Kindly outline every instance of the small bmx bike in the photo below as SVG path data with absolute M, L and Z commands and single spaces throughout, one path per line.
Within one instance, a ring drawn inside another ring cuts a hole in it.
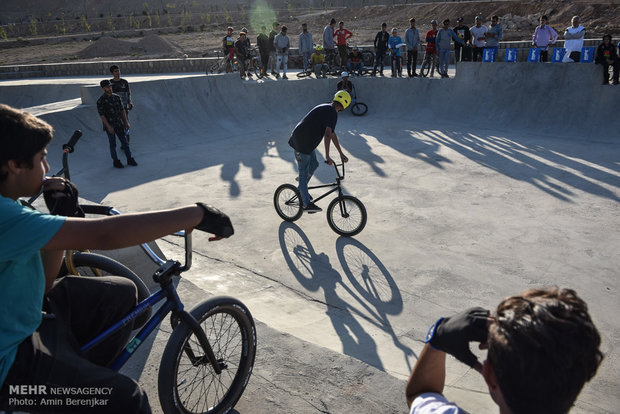
M 368 106 L 365 103 L 357 101 L 357 94 L 355 88 L 354 86 L 351 94 L 352 98 L 351 107 L 351 111 L 353 115 L 358 116 L 362 116 L 366 114 L 368 110 Z
M 343 162 L 339 164 L 334 164 L 337 176 L 336 181 L 332 183 L 323 185 L 308 187 L 309 190 L 331 187 L 333 188 L 317 198 L 313 199 L 314 204 L 337 190 L 338 196 L 329 203 L 326 214 L 328 223 L 333 231 L 342 236 L 353 236 L 361 232 L 365 227 L 367 220 L 367 213 L 365 208 L 360 200 L 352 196 L 343 194 L 341 182 L 345 177 L 345 166 Z M 299 189 L 294 184 L 282 184 L 276 190 L 274 194 L 274 204 L 277 214 L 283 219 L 290 222 L 298 220 L 303 215 L 303 206 L 301 200 L 301 195 Z

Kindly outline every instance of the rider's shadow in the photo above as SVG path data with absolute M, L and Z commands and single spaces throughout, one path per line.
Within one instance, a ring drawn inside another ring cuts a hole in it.
M 303 231 L 294 223 L 282 222 L 279 229 L 279 240 L 286 261 L 294 275 L 302 286 L 310 291 L 323 291 L 327 308 L 326 313 L 329 317 L 336 332 L 341 340 L 343 353 L 361 360 L 380 369 L 384 369 L 381 361 L 378 355 L 376 343 L 360 324 L 354 315 L 360 313 L 343 299 L 338 296 L 337 290 L 338 284 L 342 285 L 342 277 L 332 266 L 326 253 L 317 253 Z
M 389 315 L 397 315 L 403 312 L 403 299 L 396 283 L 387 269 L 375 254 L 362 243 L 355 239 L 346 237 L 338 237 L 336 244 L 336 249 L 341 266 L 350 283 L 358 293 L 361 299 L 351 290 L 347 284 L 343 283 L 343 287 L 348 290 L 351 295 L 356 298 L 372 319 L 373 323 L 391 336 L 395 346 L 402 351 L 404 360 L 410 372 L 412 368 L 412 359 L 418 358 L 412 349 L 400 341 L 389 320 Z

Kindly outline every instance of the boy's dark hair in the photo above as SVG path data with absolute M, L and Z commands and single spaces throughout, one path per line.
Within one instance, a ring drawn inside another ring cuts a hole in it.
M 547 20 L 549 20 L 547 15 L 542 15 L 540 19 L 543 20 L 549 21 Z
M 29 113 L 21 111 L 4 104 L 0 104 L 0 147 L 2 147 L 2 151 L 0 151 L 0 182 L 5 181 L 7 177 L 7 173 L 3 167 L 7 165 L 10 160 L 14 161 L 20 166 L 26 165 L 29 169 L 33 167 L 33 157 L 39 152 L 44 149 L 51 140 L 53 135 L 53 129 L 51 125 Z
M 492 21 L 494 19 L 500 20 L 499 19 L 498 15 L 493 15 L 492 17 Z
M 415 18 L 411 17 L 413 18 L 410 18 L 409 22 L 412 23 L 416 21 Z
M 109 69 L 112 74 L 115 70 L 119 69 L 119 66 L 115 64 L 113 65 L 111 65 Z
M 387 27 L 387 23 L 385 22 L 384 21 L 381 25 L 381 27 Z
M 344 25 L 344 23 L 345 22 L 341 21 L 337 24 L 342 25 Z
M 604 43 L 605 38 L 609 38 L 609 39 L 611 43 L 612 37 L 610 34 L 605 34 L 602 39 Z
M 569 411 L 585 383 L 595 375 L 603 356 L 599 348 L 601 341 L 600 336 L 588 313 L 587 305 L 573 290 L 555 288 L 533 289 L 504 300 L 499 304 L 489 328 L 488 341 L 488 360 L 493 368 L 506 404 L 515 414 L 530 413 L 561 414 Z
M 337 23 L 336 22 L 335 18 L 332 18 L 330 21 L 330 25 L 333 24 Z

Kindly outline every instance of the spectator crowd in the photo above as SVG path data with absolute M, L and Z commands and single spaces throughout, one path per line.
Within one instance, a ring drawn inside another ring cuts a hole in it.
M 382 24 L 374 39 L 372 47 L 372 76 L 383 76 L 386 60 L 392 69 L 391 77 L 401 77 L 405 65 L 408 77 L 418 77 L 418 52 L 423 50 L 422 63 L 427 62 L 430 66 L 430 77 L 434 76 L 435 71 L 443 78 L 447 78 L 453 50 L 455 63 L 463 61 L 485 61 L 494 62 L 498 60 L 500 42 L 504 35 L 504 29 L 497 15 L 493 15 L 488 26 L 484 25 L 484 17 L 476 16 L 470 27 L 460 16 L 453 25 L 450 19 L 443 19 L 440 27 L 437 20 L 430 21 L 430 30 L 423 32 L 416 27 L 416 18 L 409 19 L 409 25 L 402 38 L 397 27 L 388 28 L 387 22 Z M 345 27 L 345 21 L 337 22 L 333 17 L 323 29 L 322 38 L 315 40 L 306 23 L 301 23 L 301 30 L 296 40 L 300 62 L 296 62 L 304 72 L 314 73 L 317 78 L 324 77 L 333 70 L 346 71 L 354 76 L 360 76 L 371 68 L 364 68 L 365 60 L 361 48 L 349 45 L 355 41 L 355 33 Z M 287 79 L 288 62 L 292 45 L 287 26 L 274 22 L 270 33 L 263 25 L 256 39 L 256 48 L 252 48 L 247 28 L 243 28 L 235 41 L 233 27 L 228 27 L 227 33 L 223 38 L 223 51 L 229 62 L 237 56 L 241 78 L 251 78 L 252 59 L 255 50 L 260 57 L 261 75 Z M 539 18 L 540 25 L 535 28 L 531 42 L 533 58 L 528 56 L 528 61 L 548 62 L 550 50 L 561 36 L 549 23 L 549 17 L 545 14 Z M 580 23 L 579 16 L 574 16 L 563 34 L 564 45 L 560 61 L 565 62 L 580 62 L 587 30 Z M 617 85 L 620 65 L 620 43 L 613 45 L 611 35 L 606 35 L 600 45 L 594 52 L 594 61 L 603 67 L 604 83 L 609 83 L 609 68 L 612 68 L 612 82 Z M 228 65 L 227 71 L 232 72 L 232 65 Z

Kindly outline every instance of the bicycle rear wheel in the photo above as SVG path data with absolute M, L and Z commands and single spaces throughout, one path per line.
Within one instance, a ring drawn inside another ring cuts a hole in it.
M 336 198 L 330 202 L 327 211 L 327 220 L 333 231 L 342 236 L 353 236 L 361 232 L 366 225 L 367 217 L 366 209 L 360 200 L 352 196 L 345 195 Z
M 103 276 L 118 276 L 126 278 L 130 280 L 136 285 L 138 298 L 139 302 L 149 297 L 150 293 L 149 289 L 136 273 L 119 262 L 109 257 L 93 253 L 89 253 L 74 251 L 68 260 L 73 262 L 67 267 L 66 258 L 61 267 L 60 274 L 62 276 L 73 274 L 77 276 L 96 277 Z M 150 318 L 152 311 L 148 308 L 134 320 L 134 329 L 143 325 Z M 71 267 L 75 268 L 76 272 L 68 272 Z
M 302 71 L 298 73 L 297 72 L 297 77 L 302 78 L 307 77 L 313 74 L 313 72 L 309 70 L 305 71 Z
M 373 52 L 369 51 L 363 51 L 362 53 L 362 57 L 365 69 L 367 67 L 373 67 L 374 63 L 375 55 Z
M 303 208 L 301 200 L 301 195 L 297 187 L 291 184 L 283 184 L 277 188 L 274 194 L 274 206 L 279 216 L 283 219 L 290 222 L 295 221 L 301 217 L 303 213 Z
M 242 395 L 249 380 L 253 367 L 256 349 L 256 331 L 254 321 L 247 307 L 232 297 L 219 297 L 204 301 L 190 312 L 199 323 L 206 335 L 222 371 L 219 375 L 215 373 L 200 344 L 187 323 L 181 322 L 173 331 L 163 353 L 158 376 L 158 389 L 161 406 L 165 413 L 201 413 L 205 414 L 228 413 L 234 406 Z
M 361 102 L 355 102 L 351 107 L 352 114 L 356 116 L 363 116 L 368 110 L 368 108 L 366 104 Z

